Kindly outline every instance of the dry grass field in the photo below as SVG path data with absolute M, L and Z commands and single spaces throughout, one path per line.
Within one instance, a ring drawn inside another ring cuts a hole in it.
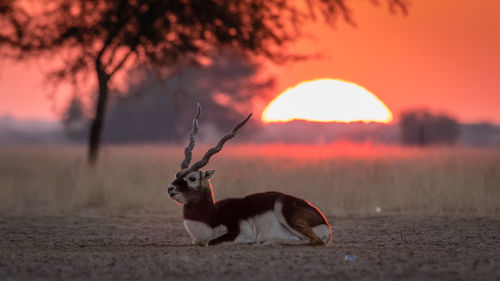
M 94 170 L 85 165 L 85 148 L 78 146 L 9 146 L 0 148 L 0 280 L 500 280 L 500 149 L 438 148 L 419 149 L 364 145 L 338 144 L 319 146 L 252 146 L 230 145 L 213 158 L 208 167 L 217 170 L 213 183 L 216 199 L 241 196 L 255 192 L 270 190 L 282 191 L 305 198 L 320 208 L 333 226 L 333 240 L 327 247 L 237 246 L 199 247 L 190 245 L 190 240 L 182 225 L 181 208 L 166 197 L 165 188 L 180 165 L 183 148 L 171 146 L 109 146 L 104 148 L 98 165 Z M 198 148 L 194 158 L 198 159 L 207 147 Z
M 424 149 L 344 144 L 320 146 L 292 146 L 278 145 L 256 146 L 240 146 L 230 145 L 212 159 L 208 167 L 216 170 L 213 185 L 216 199 L 244 196 L 249 193 L 272 190 L 281 191 L 305 198 L 319 207 L 327 215 L 335 216 L 376 214 L 375 210 L 379 206 L 383 214 L 401 213 L 406 214 L 458 216 L 462 215 L 483 216 L 500 216 L 500 149 L 482 149 L 441 147 Z M 97 169 L 90 169 L 85 162 L 85 148 L 80 146 L 46 147 L 11 146 L 0 148 L 0 166 L 1 212 L 14 214 L 69 211 L 92 208 L 109 212 L 137 212 L 150 211 L 180 214 L 179 207 L 168 199 L 165 189 L 180 165 L 183 155 L 182 147 L 164 146 L 122 146 L 104 147 Z M 198 159 L 207 147 L 197 147 L 194 159 Z

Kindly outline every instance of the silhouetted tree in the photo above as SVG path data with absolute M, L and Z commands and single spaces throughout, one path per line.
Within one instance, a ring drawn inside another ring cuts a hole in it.
M 418 110 L 403 113 L 401 116 L 400 127 L 401 125 L 401 140 L 403 144 L 423 146 L 434 144 L 454 144 L 458 141 L 460 134 L 460 127 L 457 121 L 450 117 L 445 115 L 436 115 L 424 110 Z
M 19 59 L 29 56 L 51 55 L 62 60 L 62 67 L 51 73 L 50 78 L 55 81 L 76 81 L 87 76 L 91 73 L 95 73 L 98 84 L 98 93 L 94 117 L 92 121 L 89 139 L 89 162 L 95 164 L 109 91 L 109 83 L 114 75 L 133 59 L 135 64 L 144 63 L 156 68 L 163 69 L 182 64 L 201 64 L 218 51 L 227 48 L 236 49 L 245 56 L 258 55 L 277 60 L 287 57 L 283 52 L 283 46 L 298 37 L 301 27 L 305 20 L 313 18 L 315 13 L 320 12 L 328 23 L 334 23 L 338 16 L 351 22 L 350 13 L 345 0 L 304 0 L 304 4 L 289 0 L 221 0 L 215 1 L 193 0 L 40 0 L 26 10 L 21 10 L 26 1 L 16 0 L 6 0 L 11 11 L 19 11 L 3 18 L 6 22 L 0 31 L 0 44 L 10 47 L 4 53 Z M 387 0 L 392 8 L 399 8 L 405 12 L 404 0 Z M 309 8 L 307 12 L 302 11 L 300 4 Z

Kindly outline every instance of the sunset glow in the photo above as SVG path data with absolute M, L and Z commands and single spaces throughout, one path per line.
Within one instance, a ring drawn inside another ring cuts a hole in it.
M 286 122 L 294 120 L 302 120 L 320 122 L 354 122 L 358 121 L 367 122 L 378 122 L 387 123 L 393 120 L 392 114 L 385 104 L 381 101 L 373 94 L 364 88 L 353 83 L 340 80 L 328 79 L 317 79 L 319 80 L 306 81 L 299 84 L 286 90 L 272 101 L 268 105 L 263 112 L 262 119 L 265 122 Z

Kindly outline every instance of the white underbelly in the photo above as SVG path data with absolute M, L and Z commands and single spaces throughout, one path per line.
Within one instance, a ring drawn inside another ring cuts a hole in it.
M 269 211 L 262 214 L 243 220 L 239 221 L 240 232 L 234 242 L 239 243 L 259 243 L 274 239 L 293 240 L 300 240 L 300 238 L 293 234 L 289 231 L 281 224 L 273 211 Z
M 189 234 L 196 242 L 204 244 L 208 244 L 208 242 L 221 236 L 227 233 L 227 227 L 223 225 L 220 225 L 214 228 L 203 222 L 191 220 L 184 220 L 184 224 L 185 228 Z

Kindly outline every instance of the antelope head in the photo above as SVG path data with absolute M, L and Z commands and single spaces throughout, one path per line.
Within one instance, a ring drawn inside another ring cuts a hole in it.
M 169 197 L 181 204 L 198 203 L 207 201 L 214 202 L 213 193 L 210 181 L 215 172 L 214 170 L 208 170 L 204 171 L 200 169 L 206 166 L 213 155 L 221 151 L 224 145 L 229 139 L 233 138 L 241 127 L 249 120 L 252 115 L 251 113 L 244 119 L 238 123 L 233 127 L 232 131 L 222 137 L 216 145 L 207 151 L 201 160 L 189 166 L 192 158 L 192 153 L 195 143 L 195 137 L 198 131 L 198 124 L 201 108 L 198 102 L 195 116 L 192 124 L 192 128 L 189 135 L 189 142 L 184 151 L 185 157 L 181 164 L 181 169 L 176 173 L 175 178 L 168 187 L 167 190 Z

